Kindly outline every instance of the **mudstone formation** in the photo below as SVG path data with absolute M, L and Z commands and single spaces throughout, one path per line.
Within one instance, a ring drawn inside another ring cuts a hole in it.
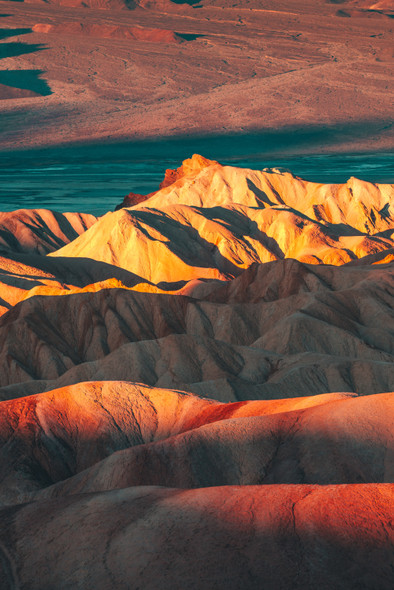
M 158 191 L 147 196 L 130 193 L 116 210 L 98 218 L 88 214 L 22 210 L 0 215 L 1 274 L 0 279 L 0 587 L 6 589 L 223 589 L 347 589 L 390 590 L 394 579 L 394 313 L 394 187 L 351 178 L 342 185 L 310 183 L 281 169 L 252 170 L 228 167 L 196 155 L 167 173 Z

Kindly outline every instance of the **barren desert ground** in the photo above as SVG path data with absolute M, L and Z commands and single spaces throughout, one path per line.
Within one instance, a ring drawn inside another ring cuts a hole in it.
M 68 0 L 32 1 L 0 3 L 0 590 L 392 590 L 394 583 L 394 327 L 393 3 L 337 0 L 277 1 Z
M 77 0 L 50 2 L 24 2 L 1 1 L 0 90 L 2 120 L 1 149 L 109 139 L 238 133 L 278 130 L 325 132 L 329 136 L 308 149 L 327 150 L 333 144 L 337 150 L 365 149 L 369 151 L 393 148 L 393 6 L 389 3 L 367 11 L 365 3 L 285 0 L 279 2 L 250 0 L 231 1 L 173 2 L 169 0 L 146 0 L 128 3 L 124 0 L 92 1 L 86 4 Z

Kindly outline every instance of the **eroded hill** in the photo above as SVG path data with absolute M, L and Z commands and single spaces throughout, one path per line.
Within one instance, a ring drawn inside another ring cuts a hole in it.
M 343 185 L 312 184 L 281 170 L 254 171 L 225 166 L 195 155 L 176 170 L 168 171 L 158 191 L 145 196 L 130 194 L 119 209 L 98 219 L 84 214 L 57 214 L 46 211 L 19 211 L 1 216 L 0 421 L 0 586 L 6 589 L 136 588 L 153 589 L 290 589 L 391 590 L 394 548 L 392 517 L 394 506 L 394 372 L 393 186 L 368 183 L 353 178 Z

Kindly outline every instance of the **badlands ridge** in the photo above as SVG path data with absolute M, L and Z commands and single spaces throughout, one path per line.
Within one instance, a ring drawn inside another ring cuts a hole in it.
M 87 588 L 200 589 L 391 589 L 393 580 L 394 438 L 394 313 L 394 187 L 350 179 L 343 185 L 313 184 L 277 168 L 259 171 L 228 167 L 195 155 L 176 170 L 168 171 L 158 191 L 149 195 L 129 194 L 115 211 L 98 218 L 88 214 L 21 210 L 0 215 L 1 270 L 0 367 L 0 588 L 40 589 Z

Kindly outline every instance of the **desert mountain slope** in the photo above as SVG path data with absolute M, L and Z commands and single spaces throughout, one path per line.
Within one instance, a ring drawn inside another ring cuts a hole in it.
M 0 538 L 4 551 L 2 583 L 4 589 L 19 587 L 39 590 L 43 587 L 56 588 L 94 587 L 101 590 L 113 587 L 139 587 L 148 590 L 170 589 L 174 590 L 212 588 L 221 588 L 253 590 L 258 587 L 274 590 L 291 587 L 297 590 L 308 588 L 356 590 L 363 586 L 373 590 L 390 590 L 392 583 L 393 551 L 394 538 L 391 523 L 393 507 L 393 485 L 383 484 L 338 486 L 230 486 L 191 490 L 144 487 L 129 488 L 98 494 L 86 494 L 6 508 L 1 511 Z
M 324 185 L 307 182 L 288 173 L 277 171 L 262 172 L 225 166 L 194 155 L 177 171 L 168 172 L 160 190 L 138 205 L 107 214 L 90 229 L 71 243 L 51 255 L 56 256 L 89 257 L 125 268 L 144 279 L 155 284 L 178 282 L 199 278 L 226 278 L 235 276 L 254 262 L 262 263 L 283 258 L 293 258 L 312 263 L 339 264 L 393 247 L 394 218 L 393 211 L 394 189 L 392 185 L 376 185 L 353 179 L 345 185 Z
M 367 183 L 354 179 L 343 185 L 312 184 L 281 170 L 255 171 L 228 167 L 195 155 L 176 170 L 168 170 L 157 193 L 128 196 L 124 207 L 99 219 L 82 214 L 57 214 L 42 210 L 14 212 L 1 217 L 0 307 L 0 587 L 6 589 L 142 588 L 148 590 L 266 589 L 301 590 L 391 590 L 393 569 L 394 449 L 394 337 L 393 186 Z
M 97 291 L 31 297 L 17 304 L 0 319 L 0 384 L 13 387 L 0 391 L 2 399 L 36 392 L 34 381 L 39 380 L 41 389 L 57 387 L 55 380 L 62 376 L 59 386 L 84 380 L 121 378 L 160 386 L 182 388 L 215 397 L 220 396 L 223 401 L 256 397 L 281 397 L 341 390 L 378 392 L 393 390 L 393 317 L 392 298 L 394 290 L 392 264 L 338 267 L 307 265 L 294 260 L 283 260 L 261 265 L 254 265 L 233 281 L 195 284 L 194 290 L 189 284 L 189 295 L 147 293 L 121 288 L 101 288 Z
M 213 403 L 180 393 L 156 390 L 121 382 L 90 383 L 8 402 L 2 406 L 1 421 L 1 434 L 3 458 L 2 464 L 1 487 L 4 500 L 9 500 L 21 491 L 33 490 L 68 477 L 102 459 L 117 450 L 161 438 L 180 431 L 185 420 L 197 415 L 204 408 Z M 190 416 L 184 415 L 188 408 Z M 42 441 L 37 447 L 37 439 Z
M 3 403 L 0 427 L 2 465 L 0 477 L 1 501 L 7 503 L 28 499 L 33 492 L 47 488 L 45 495 L 53 495 L 97 491 L 141 485 L 158 485 L 183 488 L 194 487 L 283 483 L 317 483 L 322 484 L 394 482 L 394 466 L 391 455 L 385 451 L 393 446 L 392 393 L 355 398 L 347 394 L 332 394 L 289 400 L 263 401 L 223 404 L 179 392 L 114 381 L 85 383 Z M 369 461 L 363 463 L 368 447 Z
M 33 253 L 44 254 L 58 249 L 74 239 L 84 232 L 96 222 L 97 218 L 91 214 L 71 213 L 59 213 L 43 209 L 31 210 L 21 209 L 11 212 L 0 212 L 0 246 L 2 253 L 7 252 Z
M 202 399 L 179 392 L 114 381 L 86 383 L 3 403 L 0 428 L 2 444 L 1 490 L 3 503 L 11 500 L 17 494 L 19 498 L 27 493 L 47 486 L 76 474 L 118 450 L 167 438 L 182 432 L 237 415 L 243 416 L 275 413 L 288 409 L 308 407 L 314 404 L 326 403 L 341 396 L 333 395 L 282 402 L 253 402 L 229 405 Z
M 393 187 L 352 180 L 350 185 L 324 185 L 307 182 L 281 170 L 255 171 L 225 166 L 195 155 L 176 170 L 168 170 L 159 190 L 137 205 L 88 220 L 94 224 L 72 242 L 47 256 L 10 253 L 3 258 L 0 291 L 4 315 L 0 322 L 0 398 L 8 399 L 85 381 L 125 379 L 162 387 L 177 388 L 228 401 L 252 398 L 287 397 L 340 390 L 375 393 L 393 390 L 393 266 L 390 262 L 393 243 Z M 44 251 L 52 237 L 51 227 L 64 227 L 65 219 L 44 211 L 37 213 L 16 212 L 7 218 L 10 227 L 16 226 L 16 249 L 33 241 L 35 250 Z M 81 230 L 83 217 L 75 217 Z M 27 238 L 22 230 L 28 224 Z
M 301 398 L 296 405 L 293 400 L 280 400 L 276 402 L 247 402 L 238 408 L 238 404 L 208 407 L 190 423 L 186 431 L 161 441 L 135 446 L 115 453 L 75 476 L 47 488 L 38 494 L 37 498 L 92 492 L 143 485 L 158 485 L 168 487 L 195 488 L 225 485 L 284 484 L 312 483 L 321 485 L 352 483 L 394 482 L 394 464 L 391 450 L 394 443 L 394 416 L 392 410 L 392 393 L 351 399 L 350 394 L 334 394 Z M 370 460 L 364 461 L 367 453 Z

